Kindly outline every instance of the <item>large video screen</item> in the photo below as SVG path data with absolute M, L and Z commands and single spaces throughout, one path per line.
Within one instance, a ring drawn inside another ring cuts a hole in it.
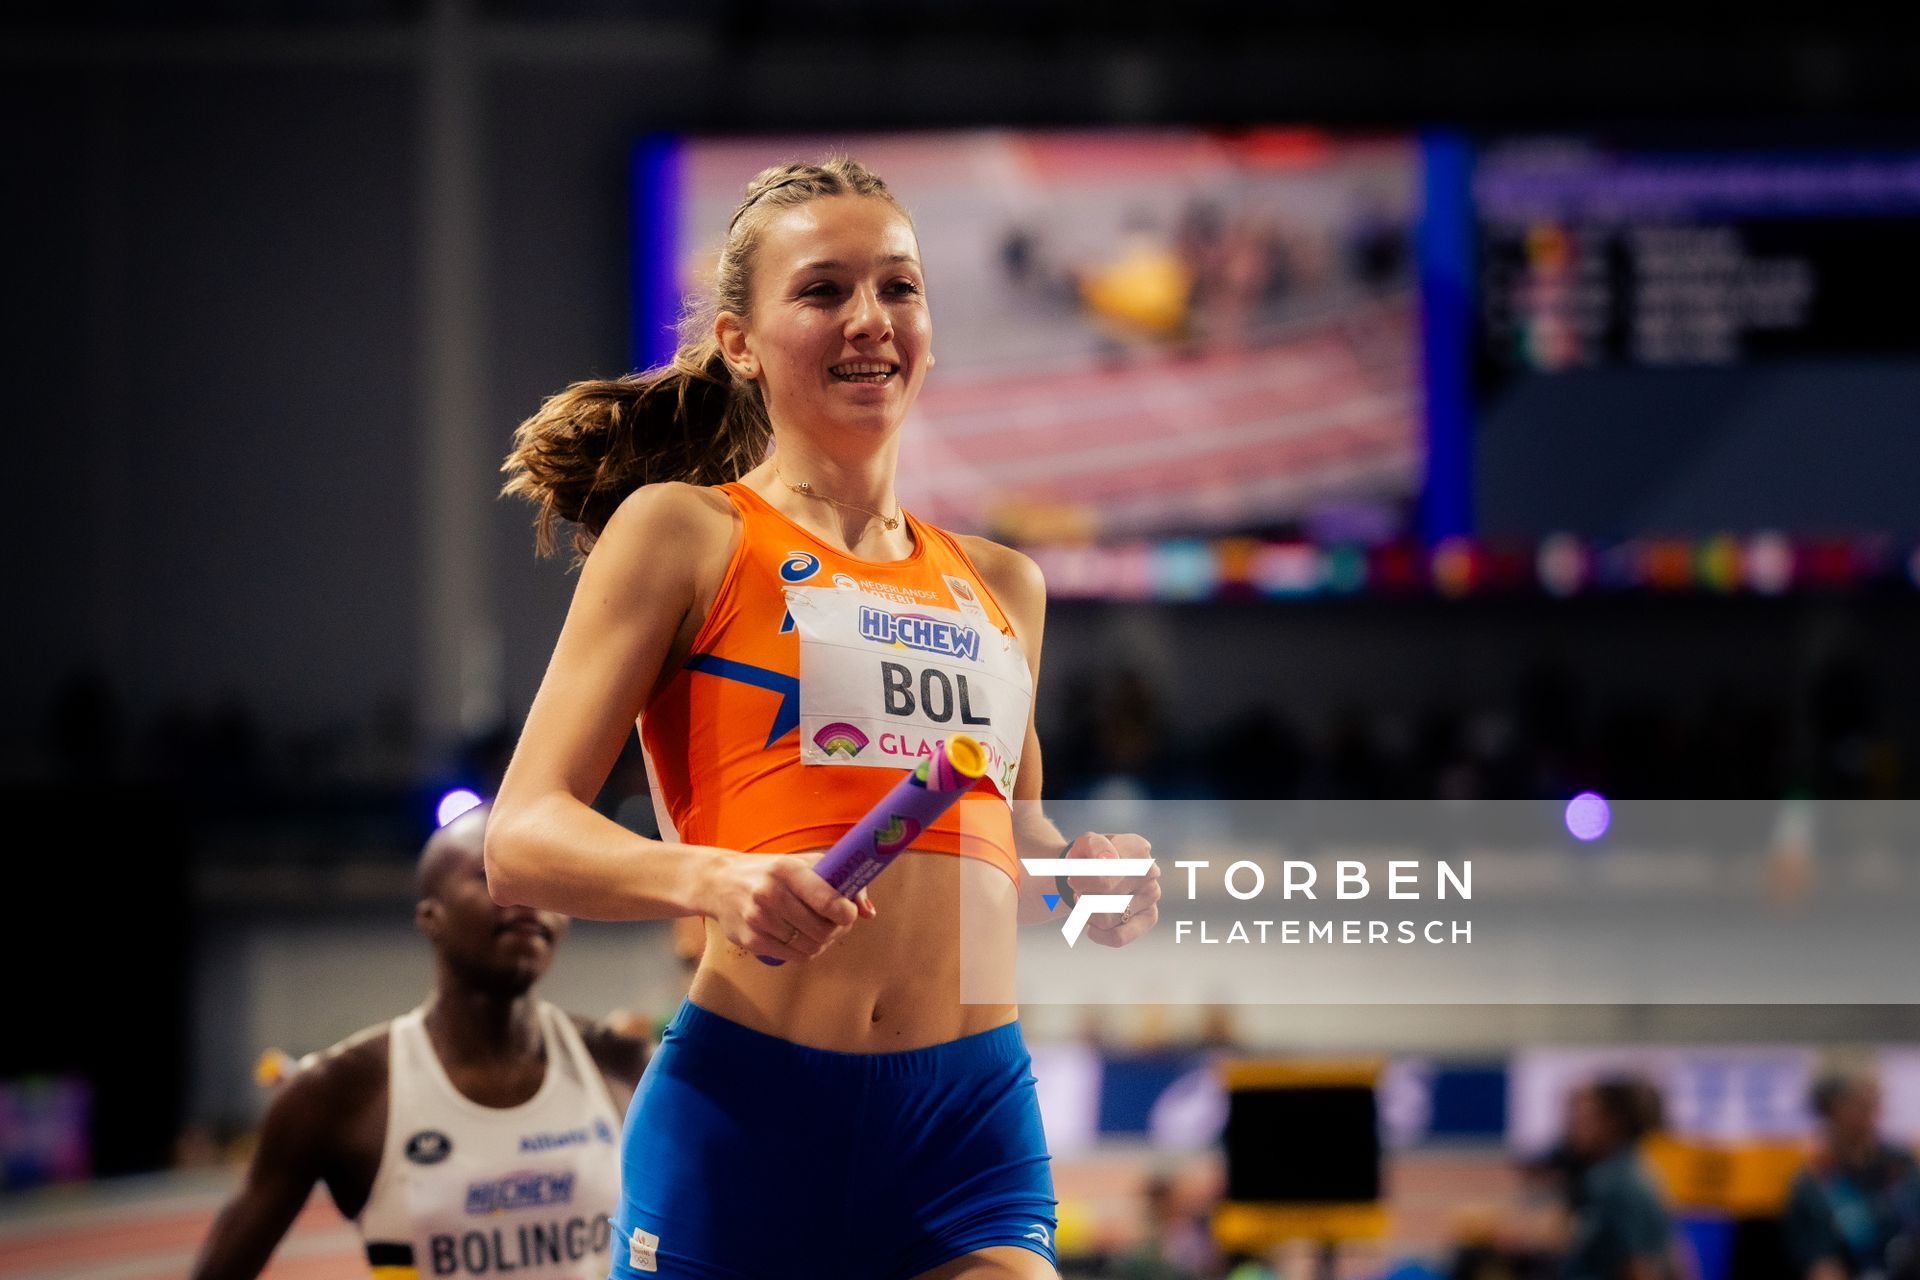
M 765 165 L 844 151 L 880 174 L 915 217 L 939 357 L 904 431 L 899 492 L 905 505 L 938 524 L 1030 545 L 1361 527 L 1375 537 L 1403 531 L 1422 471 L 1413 234 L 1420 196 L 1418 150 L 1409 138 L 1343 138 L 1305 129 L 1246 132 L 1013 132 L 680 139 L 644 199 L 669 192 L 662 243 L 636 244 L 636 254 L 671 254 L 675 297 L 702 288 L 744 186 Z M 671 317 L 647 313 L 644 296 L 637 326 L 657 338 Z

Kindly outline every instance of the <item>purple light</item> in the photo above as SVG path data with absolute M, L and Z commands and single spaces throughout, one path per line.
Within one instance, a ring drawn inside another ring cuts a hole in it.
M 1568 831 L 1577 839 L 1588 842 L 1596 840 L 1605 834 L 1610 824 L 1610 809 L 1606 800 L 1595 792 L 1583 792 L 1569 801 L 1565 811 L 1565 821 Z
M 440 801 L 437 808 L 437 822 L 440 827 L 444 827 L 459 817 L 482 804 L 483 800 L 478 794 L 466 789 L 456 789 L 446 794 Z

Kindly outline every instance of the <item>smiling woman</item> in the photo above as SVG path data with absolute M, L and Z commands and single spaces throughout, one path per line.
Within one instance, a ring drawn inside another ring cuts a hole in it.
M 691 990 L 643 1081 L 627 1120 L 615 1275 L 1051 1278 L 1055 1203 L 1030 1064 L 1013 1005 L 960 1002 L 960 901 L 990 922 L 969 944 L 1011 963 L 1017 923 L 1057 917 L 1053 885 L 1024 877 L 1018 855 L 1059 857 L 1069 844 L 1038 811 L 1042 769 L 1032 715 L 1045 591 L 1033 562 L 1012 550 L 928 525 L 897 505 L 895 479 L 902 424 L 932 365 L 932 319 L 914 224 L 880 179 L 851 159 L 767 169 L 747 189 L 719 257 L 715 293 L 682 320 L 680 351 L 662 369 L 568 387 L 519 428 L 506 489 L 536 502 L 541 545 L 567 520 L 584 563 L 570 613 L 497 801 L 486 849 L 494 899 L 601 918 L 705 916 L 709 938 Z M 812 864 L 963 717 L 995 767 L 854 901 L 837 895 Z M 664 838 L 631 835 L 590 807 L 637 717 Z M 1128 906 L 1089 927 L 1095 941 L 1122 946 L 1154 924 L 1160 887 L 1154 876 L 1073 878 L 1076 892 L 1119 893 Z M 1079 856 L 1144 855 L 1138 836 L 1088 836 L 1069 846 Z

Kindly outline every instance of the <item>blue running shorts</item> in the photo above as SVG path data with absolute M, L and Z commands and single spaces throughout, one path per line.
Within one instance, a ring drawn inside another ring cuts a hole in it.
M 805 1047 L 746 1027 L 688 1002 L 681 1004 L 638 1086 L 623 1129 L 622 1205 L 614 1222 L 611 1280 L 698 1278 L 705 1280 L 908 1280 L 947 1261 L 989 1246 L 1022 1246 L 1054 1262 L 1055 1198 L 1031 1065 L 1016 1022 L 932 1047 L 862 1055 Z

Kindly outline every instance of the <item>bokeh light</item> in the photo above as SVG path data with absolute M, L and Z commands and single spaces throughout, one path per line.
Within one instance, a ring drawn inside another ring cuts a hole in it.
M 1569 801 L 1565 811 L 1565 823 L 1570 834 L 1582 841 L 1589 842 L 1599 839 L 1607 830 L 1611 821 L 1610 807 L 1603 797 L 1593 792 L 1583 792 Z
M 460 788 L 449 792 L 441 799 L 437 807 L 437 826 L 444 827 L 462 815 L 484 803 L 482 797 L 468 789 Z

